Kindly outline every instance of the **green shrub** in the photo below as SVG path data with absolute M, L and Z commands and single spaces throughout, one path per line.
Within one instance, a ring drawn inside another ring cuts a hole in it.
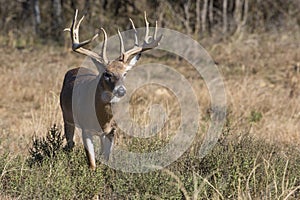
M 51 159 L 57 156 L 58 152 L 62 150 L 63 148 L 63 138 L 61 134 L 61 130 L 54 124 L 49 130 L 45 138 L 37 138 L 35 135 L 32 140 L 32 145 L 29 149 L 30 158 L 28 160 L 29 164 L 32 165 L 36 163 L 40 163 L 47 158 Z

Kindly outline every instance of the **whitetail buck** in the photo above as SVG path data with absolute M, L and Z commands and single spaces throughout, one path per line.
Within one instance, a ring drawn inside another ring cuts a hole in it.
M 101 27 L 104 37 L 101 55 L 83 47 L 96 38 L 98 34 L 86 41 L 80 42 L 79 37 L 79 28 L 84 16 L 77 22 L 78 9 L 76 10 L 71 27 L 64 30 L 70 32 L 72 43 L 72 50 L 89 57 L 97 67 L 99 74 L 93 71 L 82 67 L 69 70 L 66 74 L 64 80 L 60 96 L 61 107 L 63 114 L 65 135 L 68 148 L 73 148 L 74 144 L 74 133 L 75 125 L 79 126 L 82 130 L 82 137 L 89 165 L 92 170 L 96 168 L 94 147 L 93 142 L 93 136 L 95 133 L 101 136 L 101 152 L 107 161 L 113 146 L 114 136 L 116 129 L 111 108 L 112 104 L 116 102 L 126 94 L 126 89 L 123 84 L 126 74 L 136 63 L 139 59 L 143 51 L 149 50 L 158 46 L 161 39 L 162 35 L 156 38 L 157 22 L 153 36 L 149 36 L 149 24 L 145 15 L 146 30 L 144 42 L 141 46 L 138 43 L 137 31 L 132 20 L 130 19 L 131 24 L 135 33 L 134 38 L 135 38 L 134 45 L 131 49 L 125 51 L 122 35 L 118 30 L 120 45 L 120 55 L 117 59 L 109 61 L 106 55 L 107 37 L 105 30 Z

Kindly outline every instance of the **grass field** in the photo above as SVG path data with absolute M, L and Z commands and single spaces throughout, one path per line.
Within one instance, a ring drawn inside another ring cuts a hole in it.
M 196 140 L 191 148 L 177 161 L 165 169 L 145 174 L 133 174 L 117 171 L 100 164 L 96 172 L 91 172 L 86 165 L 83 149 L 80 145 L 71 153 L 64 152 L 62 145 L 50 155 L 43 154 L 43 162 L 37 162 L 27 150 L 33 146 L 33 136 L 45 137 L 49 129 L 56 123 L 58 128 L 52 131 L 59 133 L 62 126 L 62 119 L 59 103 L 59 93 L 65 72 L 69 69 L 81 65 L 83 58 L 65 48 L 43 46 L 23 48 L 0 47 L 0 85 L 0 161 L 0 198 L 7 199 L 15 198 L 28 199 L 84 199 L 88 198 L 131 199 L 166 199 L 170 198 L 181 199 L 298 199 L 300 195 L 300 158 L 299 153 L 300 137 L 299 133 L 300 127 L 300 32 L 290 32 L 255 35 L 238 35 L 223 41 L 205 40 L 201 42 L 216 62 L 224 79 L 227 95 L 228 111 L 227 122 L 222 135 L 212 152 L 201 160 L 195 153 L 201 139 Z M 188 70 L 185 62 L 178 59 L 164 61 L 186 76 L 197 92 L 201 113 L 200 123 L 204 130 L 199 130 L 199 138 L 209 125 L 209 94 L 203 81 Z M 149 144 L 132 142 L 133 148 L 143 150 Z M 45 145 L 51 147 L 52 143 L 46 141 Z M 173 118 L 174 124 L 179 119 Z M 174 113 L 171 106 L 170 115 Z M 147 60 L 156 58 L 143 58 Z M 145 104 L 142 100 L 141 105 Z M 57 134 L 56 139 L 60 138 Z

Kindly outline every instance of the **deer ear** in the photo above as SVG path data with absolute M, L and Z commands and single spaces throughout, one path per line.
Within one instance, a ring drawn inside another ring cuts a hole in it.
M 133 57 L 128 64 L 126 69 L 127 71 L 132 69 L 132 68 L 137 62 L 141 56 L 141 53 L 139 53 Z

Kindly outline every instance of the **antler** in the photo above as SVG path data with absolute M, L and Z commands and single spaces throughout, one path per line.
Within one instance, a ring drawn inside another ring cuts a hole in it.
M 155 30 L 152 36 L 149 36 L 149 23 L 147 19 L 146 12 L 144 12 L 144 15 L 146 27 L 145 37 L 142 46 L 139 46 L 138 42 L 137 31 L 133 22 L 132 19 L 129 19 L 131 23 L 135 33 L 135 38 L 134 47 L 130 49 L 125 52 L 124 44 L 122 36 L 119 30 L 118 29 L 118 33 L 120 41 L 120 60 L 124 62 L 127 62 L 128 58 L 133 55 L 140 53 L 144 51 L 152 49 L 158 46 L 161 39 L 162 39 L 162 35 L 161 35 L 157 38 L 156 39 L 157 29 L 157 22 L 156 20 Z
M 106 65 L 108 64 L 108 60 L 106 56 L 107 36 L 106 32 L 102 27 L 101 29 L 104 35 L 104 40 L 102 48 L 102 52 L 101 55 L 98 54 L 90 50 L 84 48 L 82 47 L 86 45 L 97 38 L 99 34 L 98 33 L 94 35 L 91 39 L 81 42 L 79 40 L 79 29 L 80 25 L 84 18 L 84 16 L 77 22 L 78 10 L 76 9 L 72 24 L 70 28 L 63 29 L 65 30 L 63 31 L 69 31 L 71 36 L 72 44 L 72 50 L 76 52 L 80 53 L 89 57 L 102 64 Z

